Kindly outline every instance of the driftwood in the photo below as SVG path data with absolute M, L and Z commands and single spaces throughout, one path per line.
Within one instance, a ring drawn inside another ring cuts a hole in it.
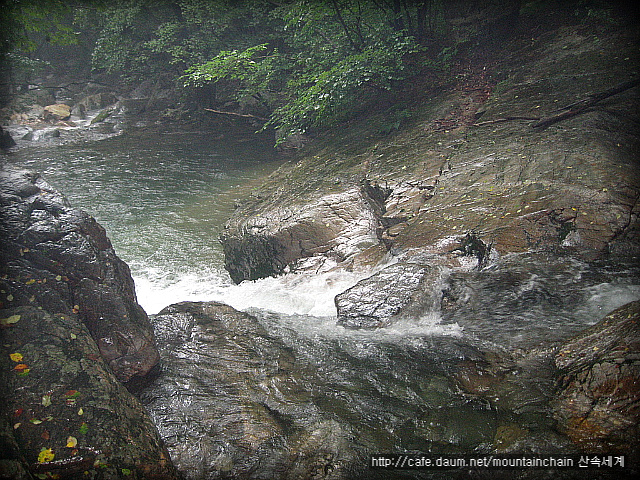
M 604 91 L 591 95 L 584 99 L 573 103 L 555 111 L 562 112 L 545 118 L 532 125 L 533 128 L 545 128 L 550 125 L 577 115 L 583 112 L 603 100 L 632 88 L 640 84 L 640 77 L 620 84 L 616 86 Z
M 577 115 L 586 111 L 599 102 L 605 99 L 640 85 L 640 78 L 621 83 L 616 86 L 601 92 L 590 95 L 583 99 L 561 108 L 555 111 L 553 115 L 546 117 L 509 116 L 492 120 L 472 124 L 472 126 L 481 126 L 499 123 L 516 120 L 532 120 L 537 122 L 531 127 L 541 129 L 558 122 Z
M 540 117 L 513 116 L 509 116 L 507 117 L 501 118 L 472 124 L 472 126 L 481 126 L 499 123 L 516 120 L 540 120 Z
M 235 116 L 247 118 L 254 118 L 263 121 L 268 121 L 269 119 L 250 114 L 240 114 L 240 113 L 224 111 L 216 110 L 208 108 L 204 108 L 204 110 L 218 114 L 222 114 Z

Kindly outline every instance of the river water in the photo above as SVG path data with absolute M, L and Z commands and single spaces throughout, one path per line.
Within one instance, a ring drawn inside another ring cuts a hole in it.
M 110 138 L 71 144 L 44 144 L 21 148 L 8 156 L 11 163 L 39 171 L 49 183 L 63 192 L 73 205 L 91 213 L 106 229 L 118 255 L 131 266 L 139 302 L 150 315 L 171 304 L 188 300 L 216 300 L 255 314 L 263 326 L 307 364 L 315 366 L 315 381 L 324 385 L 313 395 L 314 410 L 347 426 L 354 435 L 369 436 L 365 444 L 380 451 L 424 450 L 435 444 L 455 445 L 454 453 L 490 451 L 501 429 L 507 443 L 510 432 L 531 451 L 562 451 L 568 444 L 554 433 L 546 405 L 553 387 L 537 359 L 512 363 L 500 357 L 500 352 L 548 346 L 587 327 L 615 308 L 640 297 L 640 273 L 635 265 L 589 263 L 572 258 L 549 259 L 543 254 L 500 256 L 481 271 L 445 271 L 440 288 L 458 304 L 458 309 L 426 312 L 422 317 L 376 331 L 351 331 L 335 325 L 334 296 L 361 279 L 356 273 L 336 272 L 319 275 L 292 275 L 234 285 L 223 268 L 223 258 L 218 236 L 235 203 L 250 194 L 265 176 L 273 172 L 282 161 L 271 150 L 268 138 L 247 142 L 241 137 L 215 137 L 206 132 L 134 131 Z M 462 393 L 459 386 L 466 381 L 476 386 L 492 372 L 503 376 L 512 371 L 519 372 L 497 388 L 490 404 L 473 393 Z M 156 411 L 160 431 L 169 439 L 172 431 Z M 495 358 L 485 352 L 497 352 Z

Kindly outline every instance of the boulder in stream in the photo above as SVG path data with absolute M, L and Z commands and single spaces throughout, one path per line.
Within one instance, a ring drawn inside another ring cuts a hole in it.
M 277 338 L 270 335 L 255 317 L 217 302 L 184 302 L 166 308 L 153 318 L 163 361 L 162 373 L 142 392 L 142 400 L 158 428 L 178 469 L 190 480 L 201 480 L 215 478 L 343 479 L 350 478 L 344 471 L 354 459 L 354 446 L 347 427 L 320 415 L 311 402 L 312 392 L 308 387 L 304 364 L 298 364 L 294 353 Z
M 319 271 L 324 263 L 331 265 L 344 261 L 361 251 L 378 244 L 377 232 L 379 224 L 372 201 L 363 189 L 355 187 L 341 193 L 324 195 L 308 205 L 286 204 L 275 207 L 268 217 L 257 216 L 247 219 L 235 217 L 231 224 L 227 224 L 221 238 L 225 255 L 225 267 L 234 281 L 238 283 L 246 279 L 253 280 L 282 273 L 289 267 L 297 268 L 301 260 L 307 261 L 304 268 Z M 314 258 L 319 261 L 309 263 Z
M 70 118 L 71 114 L 71 107 L 65 104 L 55 104 L 44 107 L 44 116 L 45 120 L 66 120 Z
M 557 397 L 554 401 L 554 414 L 560 430 L 571 438 L 583 450 L 594 453 L 624 453 L 632 455 L 632 461 L 637 462 L 640 456 L 640 301 L 635 301 L 615 310 L 598 323 L 562 345 L 557 352 L 554 362 L 560 371 Z
M 360 281 L 354 286 L 334 298 L 338 314 L 338 323 L 349 328 L 376 328 L 388 326 L 395 321 L 403 317 L 419 317 L 429 311 L 434 302 L 439 302 L 440 291 L 438 287 L 441 277 L 442 269 L 436 266 L 400 262 L 385 268 L 370 277 Z

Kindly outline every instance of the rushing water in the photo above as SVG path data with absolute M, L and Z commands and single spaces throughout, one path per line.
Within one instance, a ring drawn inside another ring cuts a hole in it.
M 139 301 L 148 313 L 155 313 L 167 305 L 186 300 L 217 300 L 254 314 L 270 336 L 265 342 L 275 342 L 294 352 L 296 360 L 312 368 L 305 381 L 311 394 L 306 407 L 284 401 L 281 413 L 312 415 L 335 420 L 359 439 L 364 451 L 423 451 L 434 445 L 450 445 L 444 451 L 489 452 L 500 431 L 526 431 L 529 451 L 561 451 L 567 444 L 553 433 L 545 404 L 551 392 L 550 377 L 535 360 L 514 365 L 505 360 L 492 360 L 482 352 L 537 347 L 567 338 L 622 304 L 640 298 L 640 275 L 636 266 L 586 263 L 569 257 L 550 261 L 542 254 L 502 256 L 481 271 L 445 271 L 441 283 L 446 308 L 375 331 L 355 331 L 336 326 L 333 297 L 360 279 L 353 273 L 335 272 L 318 275 L 292 275 L 233 285 L 225 271 L 218 236 L 235 203 L 250 194 L 264 176 L 274 171 L 280 162 L 264 141 L 246 142 L 228 136 L 220 138 L 197 132 L 131 133 L 99 141 L 63 145 L 43 145 L 20 149 L 9 156 L 11 163 L 36 170 L 67 196 L 72 204 L 89 212 L 104 226 L 119 256 L 131 266 Z M 162 397 L 178 403 L 161 406 L 169 423 L 150 405 L 161 432 L 169 438 L 176 427 L 173 408 L 185 409 L 185 394 L 196 412 L 198 391 L 175 391 Z M 518 371 L 496 388 L 490 404 L 476 396 L 461 393 L 459 385 L 470 378 L 474 388 L 492 371 L 498 375 Z

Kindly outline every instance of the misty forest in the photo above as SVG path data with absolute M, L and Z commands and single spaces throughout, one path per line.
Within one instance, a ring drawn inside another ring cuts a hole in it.
M 637 476 L 640 468 L 640 24 L 636 2 L 617 0 L 0 0 L 0 479 L 302 480 L 625 479 Z

